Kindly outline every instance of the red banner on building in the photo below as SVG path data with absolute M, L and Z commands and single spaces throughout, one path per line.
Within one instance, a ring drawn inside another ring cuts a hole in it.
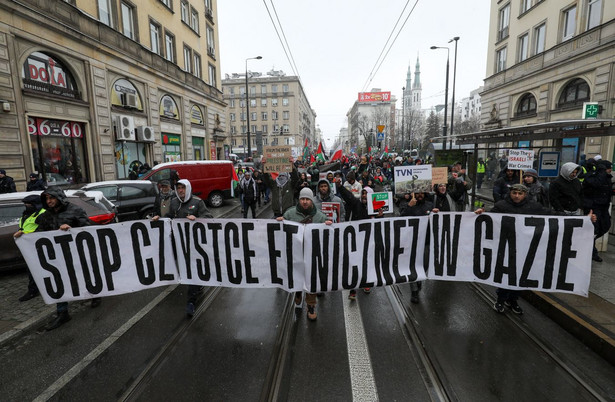
M 358 95 L 358 102 L 387 102 L 391 100 L 391 92 L 359 92 Z

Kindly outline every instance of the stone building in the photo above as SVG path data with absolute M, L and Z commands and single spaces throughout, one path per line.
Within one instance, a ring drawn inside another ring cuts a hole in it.
M 91 181 L 127 178 L 130 171 L 141 164 L 177 160 L 222 158 L 225 133 L 225 106 L 220 88 L 216 0 L 67 0 L 63 1 L 5 0 L 0 3 L 0 98 L 5 106 L 0 114 L 0 166 L 15 178 L 19 189 L 25 189 L 25 179 L 31 171 L 37 172 L 51 184 L 77 185 Z

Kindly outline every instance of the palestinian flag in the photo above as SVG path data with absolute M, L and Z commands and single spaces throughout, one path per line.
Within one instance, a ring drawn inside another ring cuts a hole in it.
M 306 138 L 304 147 L 303 160 L 303 161 L 307 161 L 309 159 L 310 153 L 308 143 L 308 139 Z
M 319 160 L 323 162 L 326 160 L 325 157 L 322 144 L 320 141 L 319 144 L 316 157 Z
M 381 155 L 381 159 L 388 157 L 389 149 L 388 150 L 388 145 L 386 145 L 383 154 Z

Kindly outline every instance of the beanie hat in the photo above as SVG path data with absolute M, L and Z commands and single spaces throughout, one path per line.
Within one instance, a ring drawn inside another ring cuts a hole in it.
M 29 176 L 31 178 L 38 178 L 38 174 L 34 173 L 30 173 Z
M 598 165 L 603 165 L 601 166 L 605 169 L 612 169 L 612 162 L 607 160 L 606 160 L 603 159 L 598 162 Z
M 538 174 L 536 170 L 534 169 L 527 169 L 523 171 L 523 176 L 531 176 L 537 178 L 538 178 Z
M 511 186 L 511 191 L 520 191 L 525 192 L 527 193 L 529 191 L 527 187 L 525 185 L 521 184 L 513 184 L 515 185 Z
M 4 169 L 0 169 L 0 174 L 6 175 L 6 171 Z
M 302 189 L 299 194 L 299 199 L 306 198 L 310 199 L 312 202 L 314 201 L 313 194 L 312 190 L 310 188 L 306 187 Z

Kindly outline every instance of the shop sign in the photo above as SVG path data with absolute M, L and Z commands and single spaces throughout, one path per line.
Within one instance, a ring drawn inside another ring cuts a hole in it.
M 193 105 L 191 111 L 190 119 L 192 124 L 204 125 L 204 120 L 202 112 L 199 106 Z
M 84 135 L 83 123 L 60 120 L 28 117 L 28 131 L 30 135 L 52 136 L 59 137 L 63 137 L 82 138 Z
M 210 160 L 216 160 L 217 158 L 217 152 L 216 145 L 215 141 L 210 141 Z
M 181 143 L 181 136 L 177 135 L 167 134 L 163 134 L 162 137 L 162 144 L 165 145 L 180 145 Z

